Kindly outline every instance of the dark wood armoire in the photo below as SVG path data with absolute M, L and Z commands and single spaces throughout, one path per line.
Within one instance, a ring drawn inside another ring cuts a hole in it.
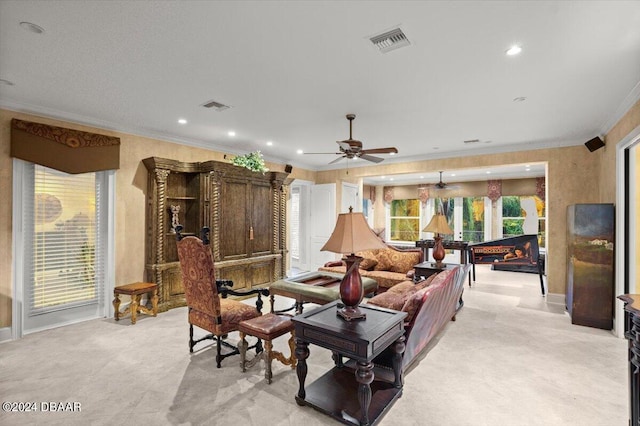
M 194 162 L 183 162 L 162 158 L 152 157 L 142 160 L 148 171 L 148 181 L 146 215 L 147 226 L 146 241 L 146 266 L 147 280 L 158 283 L 159 307 L 161 311 L 185 304 L 180 268 L 177 255 L 174 225 L 178 223 L 183 226 L 182 235 L 198 235 L 204 225 L 210 228 L 211 247 L 216 269 L 216 278 L 233 280 L 235 289 L 250 288 L 266 285 L 285 276 L 286 233 L 285 221 L 288 184 L 288 173 L 278 172 L 260 173 L 220 161 Z

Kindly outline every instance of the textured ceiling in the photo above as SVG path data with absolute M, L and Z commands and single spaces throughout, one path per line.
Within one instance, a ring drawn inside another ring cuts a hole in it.
M 393 162 L 581 144 L 609 129 L 627 108 L 640 97 L 640 1 L 435 2 L 367 1 L 316 2 L 64 1 L 4 1 L 0 1 L 0 77 L 14 85 L 0 85 L 1 107 L 233 153 L 261 150 L 267 159 L 315 170 L 346 166 L 344 161 L 328 167 L 335 155 L 300 155 L 295 152 L 337 152 L 337 142 L 350 136 L 346 113 L 356 113 L 352 137 L 364 142 L 364 148 L 397 147 L 399 154 L 384 161 Z M 399 25 L 412 44 L 388 53 L 378 53 L 367 38 Z M 25 21 L 40 25 L 46 32 L 37 35 L 18 25 Z M 232 106 L 220 112 L 200 106 L 211 100 Z M 504 55 L 511 44 L 520 44 L 524 51 L 515 57 Z M 470 145 L 462 142 L 472 138 L 480 141 Z M 180 117 L 189 121 L 186 125 L 177 124 Z

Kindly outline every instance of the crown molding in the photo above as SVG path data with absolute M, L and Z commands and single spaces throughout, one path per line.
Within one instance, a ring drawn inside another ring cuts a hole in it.
M 618 107 L 614 113 L 600 128 L 601 136 L 608 134 L 613 128 L 624 116 L 640 99 L 640 80 L 625 98 L 622 102 Z

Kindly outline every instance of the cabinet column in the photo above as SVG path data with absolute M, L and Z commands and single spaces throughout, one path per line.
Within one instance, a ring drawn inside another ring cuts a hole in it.
M 155 277 L 155 282 L 160 290 L 158 295 L 160 305 L 164 307 L 164 303 L 168 298 L 168 291 L 163 284 L 163 276 L 162 271 L 159 266 L 163 263 L 164 255 L 165 214 L 166 208 L 165 198 L 166 194 L 166 184 L 170 171 L 165 169 L 157 169 L 155 172 L 155 179 L 157 200 L 156 221 L 157 225 L 155 259 L 155 265 L 153 266 Z
M 211 207 L 210 210 L 211 214 L 210 218 L 211 222 L 209 226 L 212 231 L 211 243 L 214 261 L 217 262 L 221 260 L 220 244 L 220 234 L 219 230 L 221 226 L 220 219 L 221 186 L 222 182 L 222 173 L 218 171 L 211 171 L 210 174 L 211 190 L 210 203 Z

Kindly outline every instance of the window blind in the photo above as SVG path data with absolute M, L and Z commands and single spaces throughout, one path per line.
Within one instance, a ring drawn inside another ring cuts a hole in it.
M 37 165 L 31 165 L 35 168 L 33 185 L 27 185 L 32 192 L 25 214 L 32 216 L 24 222 L 29 224 L 27 240 L 30 260 L 27 270 L 30 275 L 30 288 L 28 292 L 29 315 L 36 315 L 97 302 L 101 303 L 103 270 L 99 230 L 100 222 L 100 202 L 101 182 L 96 173 L 76 174 L 72 175 Z

